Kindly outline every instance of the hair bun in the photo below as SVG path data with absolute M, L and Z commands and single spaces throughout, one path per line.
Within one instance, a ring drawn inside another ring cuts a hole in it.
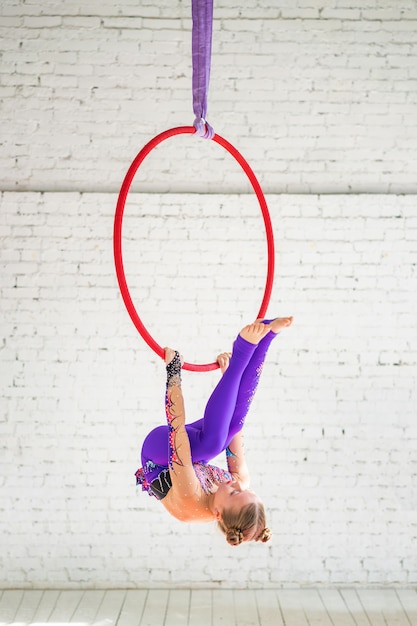
M 264 543 L 270 540 L 272 536 L 272 533 L 269 528 L 264 528 L 264 529 L 261 533 L 258 538 L 258 541 L 264 542 Z
M 230 528 L 227 532 L 226 536 L 227 542 L 231 545 L 238 545 L 243 542 L 243 534 L 241 530 L 236 528 Z

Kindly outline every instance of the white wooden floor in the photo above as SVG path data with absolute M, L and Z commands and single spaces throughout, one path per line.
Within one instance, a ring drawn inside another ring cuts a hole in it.
M 113 626 L 365 626 L 417 626 L 417 590 L 409 589 L 363 590 L 359 589 L 311 590 L 108 590 L 66 591 L 52 590 L 0 590 L 0 626 L 11 624 L 18 626 L 36 625 Z

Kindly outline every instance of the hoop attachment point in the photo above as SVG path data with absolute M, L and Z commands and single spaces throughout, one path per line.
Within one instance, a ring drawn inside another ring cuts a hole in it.
M 213 139 L 215 135 L 215 131 L 208 123 L 205 119 L 201 117 L 202 118 L 195 118 L 193 125 L 195 129 L 195 134 L 200 137 L 206 139 Z

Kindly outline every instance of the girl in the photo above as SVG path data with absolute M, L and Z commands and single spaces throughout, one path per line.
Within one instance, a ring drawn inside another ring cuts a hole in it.
M 171 515 L 184 522 L 208 522 L 216 520 L 230 545 L 237 545 L 245 541 L 268 541 L 272 534 L 266 526 L 264 506 L 258 496 L 249 489 L 249 474 L 243 453 L 242 428 L 257 387 L 267 351 L 271 342 L 282 329 L 292 324 L 292 316 L 270 320 L 259 320 L 243 328 L 234 342 L 232 354 L 226 353 L 219 355 L 218 362 L 223 375 L 209 399 L 203 418 L 190 424 L 185 424 L 185 414 L 181 383 L 182 357 L 170 348 L 165 348 L 165 359 L 167 374 L 166 394 L 165 398 L 167 425 L 155 428 L 147 435 L 142 448 L 142 467 L 136 473 L 137 484 L 157 498 Z M 223 451 L 226 451 L 228 472 L 207 463 Z

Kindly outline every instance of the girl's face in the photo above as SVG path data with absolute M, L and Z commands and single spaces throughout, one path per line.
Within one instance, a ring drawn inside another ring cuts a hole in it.
M 237 482 L 228 482 L 226 483 L 221 483 L 214 495 L 214 504 L 216 516 L 219 520 L 223 509 L 239 511 L 242 507 L 254 502 L 258 502 L 259 500 L 258 496 L 252 491 L 247 489 L 243 490 Z

